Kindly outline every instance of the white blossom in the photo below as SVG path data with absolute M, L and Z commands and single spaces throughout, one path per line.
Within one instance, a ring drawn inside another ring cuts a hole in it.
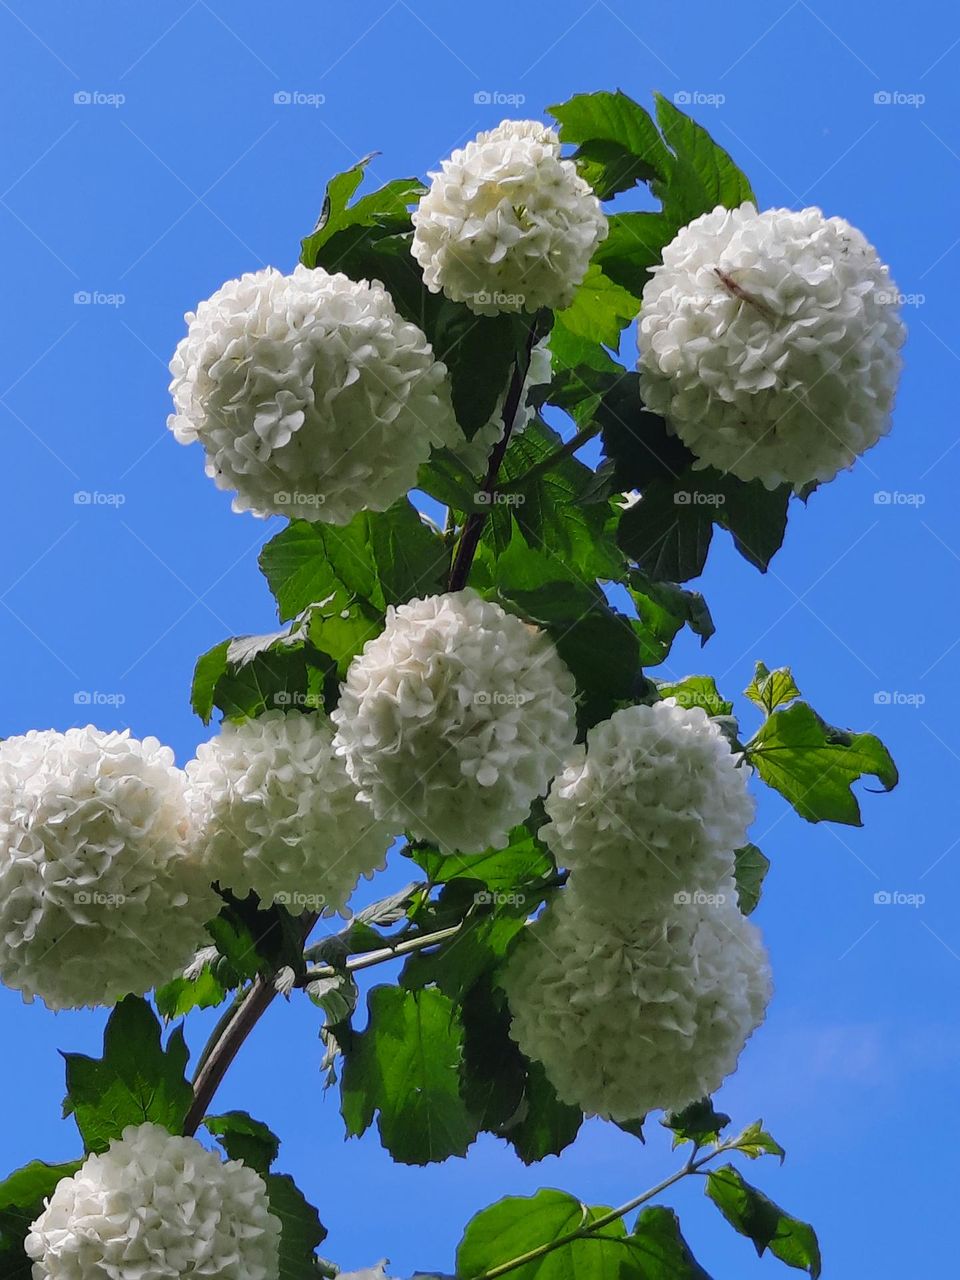
M 375 819 L 370 804 L 360 798 L 333 746 L 333 730 L 325 715 L 274 710 L 241 723 L 225 722 L 217 735 L 198 748 L 196 758 L 187 764 L 188 798 L 193 812 L 199 849 L 213 879 L 242 897 L 253 889 L 264 903 L 279 902 L 297 913 L 308 910 L 328 915 L 342 911 L 360 878 L 382 867 L 394 833 Z
M 89 1155 L 77 1173 L 60 1181 L 24 1243 L 26 1252 L 33 1261 L 33 1280 L 183 1280 L 188 1276 L 212 1280 L 278 1280 L 281 1223 L 270 1211 L 266 1185 L 260 1175 L 239 1161 L 225 1162 L 192 1138 L 173 1136 L 154 1123 L 127 1127 L 104 1153 Z
M 183 772 L 175 767 L 172 751 L 153 738 L 134 739 L 126 732 L 103 732 L 90 726 L 65 732 L 37 731 L 6 739 L 0 746 L 0 979 L 30 1001 L 37 995 L 52 1009 L 110 1005 L 127 994 L 141 994 L 181 972 L 205 941 L 204 922 L 216 914 L 219 904 L 203 867 L 188 850 L 190 827 Z
M 348 771 L 381 819 L 405 827 L 416 837 L 437 842 L 444 851 L 477 851 L 506 845 L 509 830 L 525 818 L 535 797 L 542 795 L 575 736 L 575 682 L 547 636 L 469 589 L 410 602 L 388 611 L 385 629 L 351 663 L 333 719 L 337 726 L 336 748 L 344 757 Z
M 414 214 L 413 254 L 423 270 L 427 288 L 466 305 L 479 314 L 566 308 L 583 279 L 595 247 L 608 235 L 607 221 L 591 188 L 578 174 L 572 161 L 562 159 L 558 135 L 537 121 L 504 121 L 495 129 L 483 133 L 441 163 L 441 171 L 431 174 L 431 185 Z
M 677 1110 L 714 1092 L 734 1069 L 747 1039 L 762 1021 L 771 992 L 769 965 L 759 932 L 738 910 L 733 882 L 724 882 L 713 895 L 626 923 L 615 923 L 578 900 L 575 887 L 568 887 L 525 932 L 508 962 L 503 981 L 512 1015 L 511 1035 L 526 1056 L 541 1062 L 560 1099 L 594 1114 L 620 1121 L 637 1120 L 653 1110 Z
M 840 218 L 826 218 L 819 209 L 758 211 L 749 202 L 730 212 L 720 207 L 686 225 L 666 248 L 645 289 L 639 329 L 641 392 L 646 407 L 662 415 L 703 466 L 712 466 L 746 481 L 758 479 L 768 488 L 828 481 L 888 432 L 901 365 L 899 350 L 905 338 L 897 290 L 886 267 L 861 232 Z
M 589 731 L 586 744 L 575 747 L 553 782 L 544 808 L 550 821 L 539 831 L 559 863 L 575 875 L 579 897 L 600 909 L 629 916 L 662 908 L 679 894 L 713 890 L 734 868 L 734 852 L 744 844 L 756 809 L 747 788 L 749 769 L 742 767 L 716 723 L 699 707 L 683 708 L 672 697 L 649 706 L 637 705 L 621 710 Z
M 419 327 L 402 319 L 383 285 L 298 266 L 289 277 L 270 267 L 229 282 L 186 317 L 189 328 L 170 363 L 175 411 L 167 421 L 179 443 L 201 442 L 206 452 L 206 470 L 219 488 L 235 491 L 234 510 L 343 524 L 364 508 L 382 512 L 412 487 L 433 446 L 454 445 L 463 438 L 454 418 L 447 374 Z

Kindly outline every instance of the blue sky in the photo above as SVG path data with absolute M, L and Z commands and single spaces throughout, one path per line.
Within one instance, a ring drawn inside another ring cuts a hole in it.
M 758 918 L 768 936 L 778 990 L 770 1014 L 720 1101 L 739 1123 L 761 1116 L 789 1153 L 786 1167 L 752 1167 L 746 1175 L 820 1232 L 828 1276 L 924 1274 L 943 1265 L 939 1234 L 954 1209 L 955 1084 L 960 1064 L 960 840 L 948 801 L 958 773 L 955 586 L 960 550 L 955 491 L 958 241 L 960 15 L 922 3 L 907 11 L 887 0 L 638 6 L 623 0 L 538 5 L 392 0 L 335 5 L 180 0 L 149 5 L 0 0 L 0 102 L 7 125 L 0 178 L 6 318 L 0 377 L 8 536 L 0 572 L 3 734 L 87 722 L 159 736 L 185 761 L 205 733 L 186 699 L 194 658 L 226 635 L 270 630 L 275 621 L 255 553 L 281 524 L 237 516 L 203 475 L 199 451 L 178 448 L 166 431 L 168 359 L 183 330 L 182 315 L 226 279 L 269 262 L 289 270 L 319 207 L 326 178 L 374 149 L 373 181 L 424 172 L 459 143 L 508 114 L 536 116 L 574 92 L 619 86 L 644 102 L 652 89 L 691 96 L 693 111 L 750 175 L 763 206 L 816 204 L 861 226 L 894 268 L 911 333 L 894 435 L 792 516 L 786 548 L 762 578 L 719 538 L 703 581 L 719 630 L 703 652 L 681 642 L 666 672 L 708 671 L 737 696 L 758 660 L 792 664 L 803 693 L 832 721 L 881 734 L 905 775 L 894 796 L 864 798 L 864 830 L 807 826 L 775 796 L 762 796 L 755 838 L 774 863 Z M 657 1132 L 646 1147 L 597 1123 L 564 1155 L 529 1171 L 490 1138 L 464 1160 L 422 1170 L 394 1167 L 372 1137 L 344 1144 L 335 1099 L 321 1095 L 316 1014 L 304 1004 L 273 1008 L 221 1090 L 222 1107 L 246 1107 L 285 1137 L 283 1162 L 317 1203 L 331 1234 L 324 1251 L 348 1268 L 389 1256 L 393 1274 L 446 1267 L 466 1218 L 500 1195 L 558 1185 L 594 1202 L 619 1203 L 664 1176 L 676 1163 Z M 73 1127 L 58 1120 L 63 1071 L 55 1049 L 94 1049 L 102 1017 L 47 1014 L 0 989 L 1 1165 L 75 1154 Z M 717 1280 L 773 1274 L 690 1185 L 673 1196 L 694 1249 Z M 874 904 L 882 890 L 925 895 L 921 907 Z M 480 93 L 526 99 L 514 108 L 475 102 Z

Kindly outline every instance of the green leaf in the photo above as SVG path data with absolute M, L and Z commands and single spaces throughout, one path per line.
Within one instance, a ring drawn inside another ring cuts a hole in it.
M 731 476 L 723 476 L 709 468 L 699 473 L 707 487 L 723 496 L 723 502 L 716 510 L 716 520 L 731 533 L 737 551 L 762 572 L 766 571 L 773 556 L 782 544 L 786 529 L 788 504 L 791 494 L 790 487 L 785 485 L 769 491 L 758 481 L 745 483 Z
M 478 980 L 504 960 L 513 942 L 523 928 L 526 917 L 543 899 L 543 893 L 520 889 L 510 892 L 488 890 L 475 882 L 476 890 L 472 912 L 457 934 L 443 942 L 429 954 L 422 952 L 412 955 L 404 968 L 401 980 L 404 986 L 416 988 L 432 983 L 457 1005 Z
M 229 989 L 209 965 L 204 965 L 196 978 L 178 977 L 155 991 L 154 997 L 158 1011 L 162 1017 L 168 1021 L 184 1016 L 194 1009 L 205 1009 L 219 1006 L 226 998 Z
M 688 708 L 697 707 L 705 711 L 708 716 L 729 716 L 733 710 L 733 703 L 723 699 L 712 676 L 700 675 L 693 675 L 676 682 L 658 683 L 658 689 L 661 699 L 674 698 L 681 707 Z
M 377 570 L 370 544 L 368 513 L 361 513 L 345 526 L 335 526 L 299 520 L 293 521 L 262 548 L 259 564 L 277 604 L 281 620 L 291 620 L 313 605 L 329 601 L 332 608 L 346 608 L 354 601 L 374 602 L 375 612 L 382 612 L 385 603 L 378 589 Z
M 497 411 L 499 399 L 505 395 L 513 369 L 516 352 L 512 319 L 507 313 L 489 317 L 476 315 L 463 305 L 444 300 L 428 333 L 436 357 L 446 365 L 450 376 L 452 399 L 457 420 L 468 439 L 489 422 Z
M 752 1159 L 756 1159 L 763 1155 L 768 1154 L 777 1156 L 782 1164 L 785 1158 L 785 1151 L 773 1137 L 763 1129 L 763 1121 L 755 1121 L 744 1130 L 734 1141 L 735 1148 Z
M 708 487 L 702 488 L 701 473 L 686 473 L 675 479 L 656 479 L 645 487 L 640 501 L 623 512 L 616 537 L 622 550 L 635 561 L 651 579 L 682 583 L 703 573 L 713 532 L 715 492 Z
M 250 981 L 258 976 L 272 978 L 281 967 L 288 967 L 301 976 L 305 970 L 303 955 L 303 927 L 299 919 L 290 913 L 284 905 L 273 903 L 265 908 L 253 892 L 243 900 L 221 886 L 220 893 L 224 903 L 218 915 L 208 922 L 206 928 L 220 952 L 239 976 Z
M 635 319 L 640 310 L 641 300 L 606 275 L 599 265 L 591 263 L 568 308 L 558 313 L 559 321 L 569 333 L 587 340 L 598 341 L 608 347 L 615 348 L 619 345 L 621 331 Z
M 745 915 L 750 915 L 756 908 L 760 900 L 763 882 L 770 866 L 770 862 L 757 846 L 750 843 L 735 851 L 735 876 L 740 910 Z
M 715 628 L 710 611 L 702 595 L 669 582 L 655 583 L 640 571 L 632 571 L 628 580 L 628 590 L 640 618 L 635 628 L 640 644 L 640 659 L 643 666 L 654 666 L 665 660 L 680 629 L 686 624 L 694 634 L 700 637 L 701 646 L 714 634 Z
M 675 219 L 660 212 L 632 211 L 613 215 L 608 220 L 608 236 L 598 247 L 592 260 L 600 266 L 607 277 L 640 298 L 652 268 L 660 263 L 664 247 L 675 237 L 678 227 Z
M 816 1234 L 811 1226 L 792 1217 L 758 1190 L 746 1183 L 734 1166 L 728 1165 L 709 1173 L 705 1189 L 706 1193 L 737 1232 L 752 1241 L 759 1257 L 768 1247 L 772 1254 L 791 1267 L 808 1272 L 815 1280 L 821 1274 L 821 1257 Z
M 558 1155 L 575 1140 L 583 1121 L 581 1109 L 560 1101 L 540 1064 L 531 1061 L 527 1066 L 527 1076 L 523 1097 L 521 1115 L 504 1134 L 521 1160 L 528 1165 L 539 1161 L 550 1155 Z
M 566 1192 L 544 1188 L 531 1197 L 507 1197 L 478 1213 L 469 1223 L 457 1251 L 457 1275 L 460 1280 L 468 1280 L 582 1227 L 608 1211 L 602 1207 L 589 1207 Z M 510 1273 L 517 1280 L 568 1280 L 572 1277 L 617 1277 L 622 1264 L 630 1259 L 625 1243 L 626 1233 L 622 1221 L 616 1220 L 593 1237 L 576 1240 L 556 1249 L 541 1258 L 518 1267 Z M 638 1280 L 634 1272 L 630 1280 Z
M 756 198 L 746 177 L 729 156 L 710 136 L 708 132 L 660 94 L 655 94 L 657 119 L 665 139 L 675 156 L 667 184 L 655 184 L 654 190 L 663 200 L 665 212 L 682 225 L 720 205 L 734 209 L 745 201 L 756 203 Z
M 199 658 L 196 664 L 191 691 L 191 706 L 205 724 L 209 724 L 213 712 L 216 685 L 227 669 L 227 654 L 230 644 L 230 639 L 221 642 Z
M 203 1124 L 208 1132 L 217 1139 L 230 1160 L 239 1160 L 265 1177 L 279 1154 L 280 1142 L 267 1126 L 241 1111 L 232 1111 L 221 1115 L 204 1117 Z
M 436 988 L 414 991 L 379 985 L 368 996 L 369 1026 L 352 1042 L 343 1071 L 341 1108 L 349 1136 L 359 1136 L 368 1128 L 379 1111 L 378 1128 L 383 1145 L 399 1163 L 422 1165 L 465 1153 L 476 1136 L 476 1126 L 461 1097 L 459 1082 L 463 1035 L 453 1003 Z
M 368 514 L 369 542 L 378 577 L 379 590 L 386 605 L 405 603 L 412 598 L 429 596 L 443 591 L 449 566 L 449 552 L 439 537 L 429 529 L 411 503 L 405 499 L 396 503 L 385 512 Z
M 54 1165 L 34 1160 L 12 1174 L 0 1184 L 0 1276 L 7 1280 L 30 1280 L 32 1273 L 31 1264 L 24 1251 L 24 1242 L 33 1223 L 43 1211 L 47 1198 L 51 1196 L 60 1181 L 73 1175 L 80 1168 L 80 1161 Z
M 764 781 L 787 799 L 802 817 L 811 822 L 832 821 L 849 825 L 861 825 L 860 809 L 851 784 L 864 776 L 874 776 L 887 792 L 898 783 L 897 769 L 888 751 L 877 737 L 868 733 L 855 733 L 829 725 L 806 702 L 795 702 L 773 712 L 746 746 L 749 760 Z
M 710 1280 L 710 1276 L 697 1262 L 681 1232 L 678 1217 L 672 1209 L 655 1205 L 644 1208 L 638 1216 L 632 1235 L 633 1251 L 639 1257 L 642 1280 Z
M 615 93 L 601 92 L 576 95 L 565 103 L 547 108 L 560 125 L 560 138 L 565 143 L 580 144 L 574 158 L 581 173 L 601 199 L 607 199 L 641 181 L 656 179 L 667 181 L 672 159 L 650 116 L 640 105 L 619 90 Z
M 406 851 L 424 871 L 432 883 L 442 885 L 456 879 L 467 879 L 481 882 L 488 890 L 505 892 L 550 875 L 554 869 L 554 863 L 545 846 L 525 827 L 517 827 L 511 831 L 508 845 L 504 849 L 469 855 L 441 853 L 432 846 L 413 844 Z
M 63 1112 L 65 1117 L 73 1115 L 88 1152 L 101 1152 L 130 1125 L 153 1121 L 174 1134 L 182 1134 L 184 1121 L 193 1100 L 193 1091 L 185 1076 L 188 1053 L 181 1029 L 172 1032 L 165 1049 L 161 1041 L 161 1025 L 146 1001 L 129 995 L 113 1011 L 105 1028 L 103 1057 L 97 1060 L 80 1054 L 65 1054 L 67 1091 Z
M 675 1148 L 685 1142 L 691 1142 L 698 1147 L 718 1141 L 720 1133 L 730 1124 L 730 1117 L 714 1109 L 712 1101 L 708 1098 L 689 1105 L 680 1112 L 666 1115 L 660 1122 L 674 1133 L 673 1146 Z
M 309 1280 L 309 1278 L 330 1275 L 315 1256 L 315 1251 L 327 1235 L 315 1208 L 309 1204 L 292 1179 L 286 1175 L 269 1174 L 265 1179 L 271 1213 L 281 1221 L 281 1228 L 279 1280 Z
M 505 1137 L 523 1104 L 527 1081 L 527 1062 L 509 1034 L 511 1019 L 505 996 L 495 985 L 495 978 L 487 973 L 464 997 L 459 1007 L 464 1030 L 464 1048 L 461 1075 L 462 1096 L 481 1129 Z
M 562 566 L 567 577 L 578 576 L 587 583 L 600 579 L 618 580 L 624 573 L 623 560 L 610 535 L 611 508 L 609 502 L 589 499 L 596 479 L 592 470 L 570 455 L 525 483 L 523 477 L 561 447 L 564 439 L 539 418 L 531 422 L 523 433 L 511 441 L 501 468 L 501 487 L 511 487 L 511 504 L 495 506 L 484 530 L 484 543 L 500 554 L 511 541 L 515 523 L 529 546 L 541 551 Z
M 776 669 L 771 672 L 763 663 L 757 661 L 754 678 L 744 692 L 748 698 L 769 715 L 780 706 L 800 697 L 800 691 L 795 682 L 790 668 L 786 667 Z
M 687 472 L 693 461 L 693 456 L 676 435 L 670 433 L 663 419 L 645 408 L 641 400 L 638 375 L 632 372 L 609 380 L 596 413 L 596 420 L 601 426 L 604 451 L 613 464 L 612 483 L 617 491 L 643 490 L 655 479 L 672 480 Z
M 310 267 L 325 265 L 333 271 L 337 263 L 328 259 L 321 262 L 323 249 L 333 237 L 349 228 L 362 228 L 370 238 L 406 231 L 411 226 L 408 206 L 418 201 L 426 190 L 417 178 L 397 179 L 349 206 L 348 202 L 360 185 L 367 165 L 374 156 L 369 155 L 348 170 L 334 177 L 328 184 L 321 214 L 315 230 L 302 241 L 301 263 Z

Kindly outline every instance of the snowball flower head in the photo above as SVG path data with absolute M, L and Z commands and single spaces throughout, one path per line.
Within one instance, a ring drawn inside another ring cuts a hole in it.
M 270 267 L 229 282 L 186 317 L 189 327 L 170 364 L 175 412 L 167 421 L 179 443 L 201 442 L 206 452 L 206 471 L 221 489 L 234 490 L 234 510 L 343 524 L 364 508 L 382 512 L 414 485 L 417 472 L 434 445 L 451 445 L 463 437 L 454 417 L 445 365 L 437 361 L 422 330 L 400 317 L 388 292 L 377 282 L 353 282 L 344 275 L 298 266 L 290 276 Z
M 897 290 L 886 267 L 861 233 L 841 218 L 826 218 L 818 208 L 758 211 L 747 202 L 731 212 L 720 207 L 685 226 L 667 247 L 644 290 L 639 332 L 641 394 L 647 407 L 662 415 L 703 466 L 712 466 L 746 481 L 758 479 L 768 488 L 828 481 L 888 432 L 901 365 L 899 352 L 905 337 Z
M 427 288 L 466 305 L 477 314 L 566 308 L 585 275 L 595 247 L 608 235 L 607 221 L 591 188 L 578 174 L 572 161 L 563 159 L 557 133 L 536 121 L 504 121 L 495 129 L 483 133 L 443 161 L 440 172 L 431 174 L 431 186 L 413 215 L 414 231 L 412 253 L 422 268 Z
M 275 710 L 239 724 L 225 722 L 217 736 L 198 748 L 196 759 L 187 764 L 188 798 L 194 813 L 197 840 L 213 879 L 242 897 L 254 889 L 264 903 L 279 902 L 298 912 L 309 910 L 329 915 L 343 910 L 360 877 L 383 866 L 392 835 L 390 829 L 375 819 L 370 804 L 360 799 L 341 759 L 333 751 L 333 730 L 325 715 Z
M 620 1121 L 640 1119 L 651 1110 L 677 1110 L 712 1093 L 735 1068 L 744 1044 L 763 1019 L 771 993 L 769 965 L 759 932 L 738 910 L 734 883 L 726 881 L 715 893 L 628 924 L 616 924 L 578 901 L 575 888 L 568 887 L 525 933 L 507 964 L 503 980 L 512 1016 L 511 1035 L 527 1056 L 541 1062 L 560 1099 L 594 1114 Z
M 193 1138 L 173 1136 L 155 1123 L 127 1127 L 103 1154 L 90 1154 L 76 1174 L 60 1181 L 24 1243 L 26 1252 L 33 1261 L 33 1280 L 181 1280 L 185 1277 L 208 1277 L 212 1280 L 278 1280 L 281 1222 L 271 1214 L 264 1179 L 239 1161 L 224 1162 Z
M 338 729 L 336 744 L 350 774 L 379 816 L 448 851 L 477 851 L 506 845 L 509 830 L 526 817 L 533 799 L 544 794 L 562 756 L 575 739 L 575 681 L 545 634 L 469 590 L 412 601 L 388 611 L 385 630 L 352 661 L 333 717 Z
M 51 1009 L 111 1005 L 127 994 L 142 994 L 180 972 L 204 941 L 204 922 L 216 914 L 219 904 L 204 869 L 188 851 L 189 823 L 184 774 L 174 766 L 173 752 L 153 738 L 134 739 L 126 732 L 103 732 L 90 726 L 65 732 L 33 731 L 0 743 L 0 980 L 30 1000 L 39 995 Z
M 503 414 L 507 393 L 506 388 L 499 399 L 489 422 L 480 428 L 469 441 L 457 445 L 454 451 L 461 463 L 474 475 L 479 477 L 484 475 L 491 450 L 503 437 L 505 428 Z M 531 352 L 530 359 L 511 433 L 511 440 L 523 432 L 536 415 L 536 409 L 531 403 L 531 397 L 535 388 L 548 385 L 552 377 L 552 365 L 548 336 L 535 344 Z
M 550 820 L 539 832 L 560 864 L 574 873 L 580 898 L 603 911 L 630 916 L 663 908 L 679 895 L 711 890 L 734 869 L 734 851 L 746 843 L 747 830 L 754 817 L 754 803 L 747 790 L 749 770 L 740 766 L 724 735 L 700 707 L 683 708 L 672 698 L 651 705 L 626 707 L 589 731 L 586 746 L 575 746 L 564 769 L 555 778 L 544 807 Z

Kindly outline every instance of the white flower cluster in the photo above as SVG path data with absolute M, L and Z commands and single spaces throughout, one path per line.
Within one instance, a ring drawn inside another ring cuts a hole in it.
M 103 1154 L 90 1154 L 76 1174 L 61 1181 L 25 1241 L 26 1254 L 33 1260 L 33 1280 L 183 1280 L 186 1276 L 216 1280 L 278 1280 L 281 1223 L 270 1211 L 266 1186 L 259 1174 L 238 1161 L 224 1162 L 193 1138 L 173 1136 L 154 1123 L 127 1127 Z
M 295 911 L 309 909 L 328 915 L 343 910 L 359 879 L 382 867 L 394 833 L 375 819 L 369 804 L 359 799 L 342 761 L 333 751 L 333 731 L 325 716 L 278 710 L 238 724 L 225 722 L 217 736 L 198 748 L 196 758 L 187 764 L 188 799 L 193 811 L 199 850 L 213 878 L 243 897 L 253 889 L 264 903 L 278 901 Z
M 186 318 L 189 327 L 170 364 L 175 411 L 167 422 L 179 443 L 201 442 L 207 454 L 206 471 L 220 488 L 235 491 L 234 510 L 343 524 L 363 509 L 383 511 L 410 489 L 433 446 L 453 446 L 463 438 L 453 413 L 446 367 L 436 360 L 423 331 L 400 317 L 388 292 L 377 282 L 353 282 L 344 275 L 298 266 L 290 276 L 270 267 L 228 282 Z
M 731 212 L 720 207 L 686 225 L 664 251 L 645 288 L 639 330 L 641 393 L 647 407 L 662 415 L 703 466 L 712 466 L 746 481 L 758 479 L 769 489 L 786 482 L 799 489 L 810 483 L 829 481 L 888 432 L 900 370 L 905 329 L 899 313 L 899 295 L 887 269 L 862 233 L 840 218 L 826 218 L 818 208 L 758 211 L 747 202 Z
M 586 747 L 576 747 L 554 782 L 544 807 L 550 821 L 538 833 L 570 875 L 567 887 L 520 940 L 503 977 L 513 1018 L 511 1034 L 526 1055 L 541 1062 L 562 1100 L 615 1120 L 639 1119 L 651 1109 L 678 1109 L 714 1091 L 734 1068 L 745 1041 L 762 1020 L 770 992 L 769 967 L 758 932 L 740 912 L 734 878 L 734 851 L 744 843 L 753 812 L 746 776 L 716 725 L 699 708 L 683 709 L 672 698 L 653 705 L 625 708 L 588 732 Z
M 128 993 L 141 994 L 170 979 L 187 964 L 204 939 L 204 924 L 219 908 L 203 867 L 188 851 L 189 823 L 184 774 L 174 766 L 173 753 L 151 737 L 138 742 L 127 733 L 103 732 L 90 726 L 65 732 L 33 731 L 0 743 L 0 980 L 30 1001 L 37 995 L 52 1009 L 110 1005 Z
M 477 314 L 566 308 L 585 275 L 594 249 L 608 235 L 607 221 L 591 188 L 578 174 L 572 161 L 563 159 L 557 134 L 537 121 L 503 121 L 497 128 L 483 133 L 442 162 L 441 171 L 431 174 L 431 185 L 414 214 L 413 255 L 422 268 L 427 288 L 466 305 Z
M 479 429 L 470 440 L 456 446 L 453 452 L 472 475 L 481 477 L 485 471 L 491 451 L 502 439 L 505 428 L 502 416 L 507 393 L 506 389 L 499 399 L 489 422 Z M 530 402 L 533 389 L 549 384 L 552 376 L 551 355 L 548 336 L 535 344 L 531 352 L 530 360 L 511 434 L 511 440 L 522 433 L 533 419 L 537 411 Z
M 351 776 L 380 819 L 408 829 L 415 837 L 436 842 L 444 851 L 474 852 L 506 845 L 509 830 L 526 817 L 533 799 L 544 794 L 561 758 L 575 740 L 575 682 L 546 635 L 468 589 L 411 602 L 389 610 L 385 630 L 351 663 L 333 719 L 338 728 L 335 744 Z
M 559 864 L 574 873 L 581 899 L 611 913 L 625 912 L 628 917 L 659 910 L 673 902 L 678 893 L 710 892 L 734 870 L 734 851 L 744 845 L 756 809 L 747 788 L 749 770 L 740 766 L 721 731 L 700 707 L 684 709 L 672 699 L 623 709 L 589 731 L 586 746 L 578 746 L 552 784 L 545 807 L 549 822 L 539 831 Z
M 713 1092 L 734 1069 L 746 1040 L 762 1020 L 771 991 L 769 966 L 758 930 L 740 912 L 729 884 L 721 904 L 678 906 L 620 927 L 579 901 L 574 881 L 529 929 L 511 959 L 503 979 L 513 1018 L 511 1033 L 525 1054 L 542 1062 L 560 1098 L 593 1114 L 621 1121 L 636 1120 L 655 1109 L 676 1110 Z

